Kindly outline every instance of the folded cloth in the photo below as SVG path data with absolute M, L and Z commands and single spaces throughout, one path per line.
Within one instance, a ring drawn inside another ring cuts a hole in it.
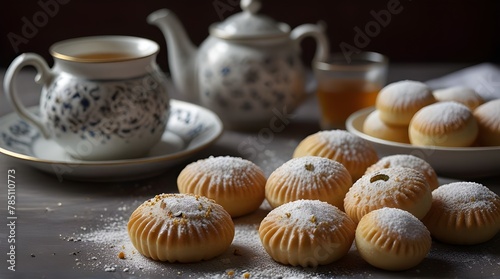
M 472 88 L 486 100 L 488 100 L 500 98 L 500 68 L 492 63 L 482 63 L 452 73 L 442 77 L 430 80 L 426 82 L 431 88 L 436 89 L 454 86 L 466 86 Z

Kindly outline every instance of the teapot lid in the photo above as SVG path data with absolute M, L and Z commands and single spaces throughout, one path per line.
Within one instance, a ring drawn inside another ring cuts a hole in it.
M 241 0 L 240 5 L 243 11 L 228 17 L 225 21 L 210 25 L 210 34 L 223 39 L 250 39 L 275 38 L 287 36 L 290 31 L 290 27 L 286 24 L 277 22 L 268 16 L 257 14 L 257 13 L 261 6 L 260 0 Z

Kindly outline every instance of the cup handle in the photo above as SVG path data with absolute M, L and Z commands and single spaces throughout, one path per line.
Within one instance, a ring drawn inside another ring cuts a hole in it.
M 329 52 L 329 42 L 324 32 L 324 28 L 322 26 L 313 24 L 304 24 L 297 27 L 292 30 L 290 36 L 292 40 L 299 44 L 303 39 L 307 37 L 311 37 L 315 39 L 316 43 L 316 51 L 314 56 L 313 61 L 324 61 L 328 58 Z
M 36 68 L 37 74 L 35 77 L 35 82 L 48 86 L 54 76 L 50 68 L 42 57 L 33 53 L 25 53 L 15 58 L 7 70 L 4 79 L 4 90 L 8 100 L 14 109 L 20 116 L 22 118 L 31 123 L 39 129 L 45 138 L 50 138 L 48 131 L 39 116 L 32 113 L 24 106 L 18 96 L 18 90 L 15 81 L 22 68 L 26 66 L 32 66 Z

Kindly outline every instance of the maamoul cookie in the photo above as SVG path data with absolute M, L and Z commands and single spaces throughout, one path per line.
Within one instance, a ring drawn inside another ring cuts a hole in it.
M 177 179 L 178 188 L 180 193 L 188 193 L 205 196 L 214 200 L 223 207 L 232 217 L 236 217 L 247 214 L 256 210 L 262 203 L 265 197 L 265 189 L 266 179 L 262 170 L 256 165 L 250 161 L 235 157 L 224 156 L 210 158 L 199 160 L 188 165 L 182 170 Z
M 331 130 L 327 131 L 321 131 L 311 135 L 302 140 L 296 148 L 293 155 L 293 158 L 305 156 L 318 156 L 328 158 L 339 162 L 345 166 L 354 181 L 361 177 L 367 168 L 368 167 L 378 161 L 378 156 L 374 148 L 369 143 L 349 132 L 342 130 Z
M 376 107 L 380 112 L 380 117 L 382 121 L 390 125 L 403 126 L 407 126 L 415 113 L 420 109 L 435 102 L 435 99 L 429 87 L 423 83 L 416 81 L 404 80 L 402 81 L 394 82 L 384 87 L 379 93 L 376 100 Z
M 434 238 L 443 242 L 451 244 L 469 245 L 482 243 L 487 241 L 494 237 L 500 230 L 500 197 L 485 186 L 474 182 L 455 182 L 449 184 L 443 185 L 432 192 L 433 200 L 431 209 L 426 216 L 422 220 L 429 230 Z
M 424 160 L 418 157 L 412 155 L 402 154 L 395 154 L 397 155 L 392 155 L 381 158 L 378 162 L 368 168 L 365 173 L 366 174 L 371 173 L 383 169 L 395 167 L 406 167 L 414 169 L 421 172 L 425 176 L 428 183 L 430 187 L 431 191 L 435 189 L 439 186 L 438 178 L 436 173 L 432 166 Z
M 262 244 L 269 255 L 276 261 L 280 263 L 295 266 L 299 265 L 304 267 L 328 264 L 337 260 L 347 254 L 353 242 L 356 225 L 346 214 L 336 207 L 324 202 L 317 200 L 300 200 L 284 204 L 272 210 L 262 221 L 259 228 L 259 234 Z
M 432 242 L 431 236 L 428 230 L 423 223 L 414 216 L 408 212 L 400 209 L 386 207 L 370 212 L 361 219 L 357 227 L 355 234 L 355 240 L 356 246 L 362 258 L 372 265 L 379 268 L 387 270 L 396 271 L 405 270 L 416 266 L 426 257 L 430 250 Z
M 128 223 L 128 233 L 131 241 L 135 248 L 143 255 L 154 260 L 185 263 L 211 259 L 223 253 L 230 245 L 234 237 L 235 229 L 230 215 L 219 205 L 212 200 L 205 197 L 185 194 L 160 194 L 146 201 L 133 212 Z
M 397 126 L 389 125 L 384 122 L 380 119 L 380 110 L 375 110 L 368 115 L 363 124 L 363 132 L 368 135 L 381 139 L 391 141 L 409 144 L 408 126 Z
M 330 159 L 316 156 L 306 156 L 304 157 L 294 158 L 288 161 L 271 173 L 266 183 L 265 192 L 266 199 L 273 208 L 288 202 L 302 199 L 319 200 L 327 202 L 343 210 L 343 201 L 346 193 L 352 185 L 352 179 L 347 169 L 340 163 Z
M 461 103 L 467 106 L 471 110 L 473 110 L 484 102 L 483 98 L 473 89 L 468 87 L 460 86 L 456 86 L 452 87 L 435 90 L 432 92 L 437 101 L 453 101 Z
M 410 168 L 397 167 L 378 170 L 380 171 L 366 174 L 353 184 L 346 195 L 344 202 L 344 207 L 345 211 L 354 222 L 358 223 L 362 217 L 371 211 L 385 207 L 399 208 L 408 211 L 420 219 L 424 217 L 430 208 L 432 201 L 431 191 L 424 175 L 420 172 Z
M 411 121 L 409 128 L 409 135 L 411 144 L 419 146 L 432 146 L 455 147 L 467 147 L 473 144 L 478 134 L 478 126 L 475 118 L 469 108 L 462 104 L 455 102 L 439 102 L 423 108 L 417 112 Z
M 479 144 L 485 146 L 500 146 L 500 99 L 496 99 L 483 104 L 477 108 L 473 113 L 478 123 L 479 129 L 478 138 Z

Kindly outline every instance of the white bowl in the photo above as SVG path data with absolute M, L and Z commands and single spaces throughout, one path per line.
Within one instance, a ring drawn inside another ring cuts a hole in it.
M 467 178 L 493 176 L 500 175 L 500 146 L 490 147 L 467 147 L 463 148 L 430 146 L 426 147 L 415 146 L 376 138 L 363 133 L 362 129 L 365 118 L 375 109 L 371 107 L 353 113 L 346 121 L 346 129 L 350 132 L 366 140 L 372 144 L 377 151 L 380 157 L 397 154 L 411 154 L 426 160 L 435 170 L 441 176 Z

